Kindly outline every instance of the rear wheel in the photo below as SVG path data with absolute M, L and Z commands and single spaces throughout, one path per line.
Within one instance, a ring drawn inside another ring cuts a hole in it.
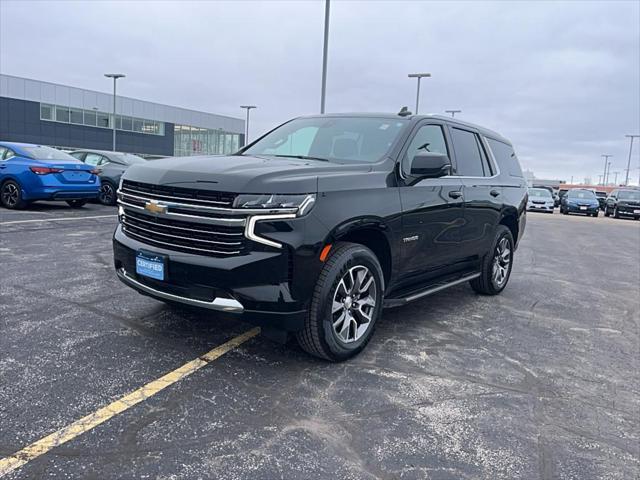
M 510 230 L 503 225 L 499 225 L 496 232 L 496 236 L 491 251 L 486 254 L 483 260 L 481 273 L 480 277 L 470 281 L 471 287 L 478 293 L 489 295 L 495 295 L 501 292 L 506 286 L 510 277 L 513 261 L 514 241 Z
M 80 208 L 84 206 L 87 202 L 87 200 L 82 199 L 79 199 L 75 200 L 69 200 L 65 202 L 72 208 Z
M 5 208 L 12 209 L 21 209 L 26 206 L 27 202 L 23 200 L 21 187 L 18 183 L 12 180 L 8 180 L 1 185 L 0 192 L 0 202 Z
M 312 355 L 332 361 L 341 361 L 355 356 L 365 347 L 373 334 L 375 323 L 382 311 L 384 284 L 383 272 L 374 253 L 365 246 L 352 243 L 337 243 L 333 248 L 332 254 L 323 267 L 314 291 L 310 309 L 303 329 L 295 335 L 301 347 Z
M 104 180 L 101 184 L 98 197 L 99 202 L 104 205 L 112 206 L 116 204 L 116 189 L 114 185 L 109 181 Z
M 604 211 L 604 215 L 605 217 L 609 217 L 610 215 L 608 207 L 605 207 Z

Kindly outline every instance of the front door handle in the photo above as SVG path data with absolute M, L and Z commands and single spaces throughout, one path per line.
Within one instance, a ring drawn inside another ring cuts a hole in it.
M 453 199 L 457 199 L 462 197 L 463 195 L 461 191 L 450 191 L 448 194 L 449 197 Z
M 490 195 L 494 197 L 496 197 L 500 195 L 500 192 L 498 190 L 494 189 L 493 189 L 490 191 Z

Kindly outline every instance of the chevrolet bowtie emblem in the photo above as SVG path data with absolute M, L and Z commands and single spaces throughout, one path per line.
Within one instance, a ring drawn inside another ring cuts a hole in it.
M 166 213 L 167 209 L 167 205 L 158 204 L 158 202 L 156 201 L 150 201 L 145 203 L 145 210 L 150 211 L 150 212 L 159 214 L 162 213 Z

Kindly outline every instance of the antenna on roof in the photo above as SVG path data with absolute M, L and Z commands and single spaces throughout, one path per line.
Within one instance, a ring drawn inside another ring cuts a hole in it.
M 412 115 L 412 112 L 408 110 L 408 108 L 407 106 L 403 106 L 398 114 L 398 115 L 403 117 Z

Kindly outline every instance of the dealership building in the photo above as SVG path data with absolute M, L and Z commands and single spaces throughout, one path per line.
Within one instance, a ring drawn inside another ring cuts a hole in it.
M 231 117 L 181 108 L 120 96 L 116 97 L 116 115 L 113 119 L 113 95 L 106 93 L 8 75 L 0 74 L 0 140 L 40 144 L 65 149 L 92 149 L 111 150 L 113 121 L 116 127 L 116 150 L 151 157 L 180 156 L 233 153 L 244 144 L 244 120 Z

